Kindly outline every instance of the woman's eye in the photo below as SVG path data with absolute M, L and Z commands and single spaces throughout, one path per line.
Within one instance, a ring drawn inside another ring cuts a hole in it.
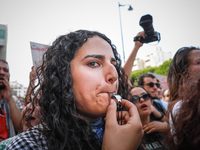
M 101 65 L 98 63 L 99 62 L 93 61 L 87 64 L 87 65 L 91 67 L 97 67 Z

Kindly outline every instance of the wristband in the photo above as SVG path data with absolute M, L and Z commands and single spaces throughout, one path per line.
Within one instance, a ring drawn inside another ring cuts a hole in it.
M 163 115 L 165 114 L 161 113 L 161 117 L 156 119 L 160 120 L 165 116 Z

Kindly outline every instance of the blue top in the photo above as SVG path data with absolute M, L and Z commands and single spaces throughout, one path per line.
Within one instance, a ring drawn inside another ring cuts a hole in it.
M 154 99 L 154 101 L 162 105 L 165 109 L 166 110 L 168 110 L 168 105 L 169 103 L 165 101 L 164 101 L 161 99 L 162 100 Z
M 100 139 L 102 141 L 103 141 L 103 137 L 105 128 L 105 123 L 102 117 L 100 119 L 93 121 L 89 121 L 93 129 L 93 133 L 94 131 Z

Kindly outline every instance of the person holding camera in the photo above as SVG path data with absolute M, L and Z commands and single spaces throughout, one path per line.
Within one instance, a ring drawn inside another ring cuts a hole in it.
M 150 118 L 151 122 L 150 122 L 143 127 L 144 131 L 150 133 L 157 131 L 165 132 L 169 131 L 169 127 L 168 122 L 166 125 L 166 123 L 168 120 L 166 116 L 165 115 L 166 111 L 163 105 L 154 101 L 154 99 L 156 99 L 158 95 L 158 89 L 159 83 L 158 85 L 156 77 L 151 74 L 144 74 L 139 77 L 140 82 L 138 82 L 138 85 L 142 86 L 146 91 L 150 93 L 152 98 L 151 113 Z M 137 53 L 141 46 L 142 48 L 143 44 L 141 41 L 137 40 L 134 40 L 135 44 L 131 53 L 124 65 L 125 74 L 130 78 L 131 73 L 132 69 L 135 59 Z M 136 35 L 136 37 L 142 37 L 144 40 L 145 38 L 145 33 L 143 30 Z M 129 82 L 129 83 L 131 86 L 133 85 Z M 153 83 L 152 85 L 148 83 Z

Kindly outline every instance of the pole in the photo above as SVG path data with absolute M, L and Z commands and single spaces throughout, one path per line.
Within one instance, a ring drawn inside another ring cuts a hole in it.
M 123 35 L 122 26 L 121 17 L 120 6 L 121 6 L 119 2 L 118 1 L 119 13 L 120 22 L 121 34 L 122 46 L 123 54 L 123 58 L 125 64 L 125 57 L 124 46 Z

